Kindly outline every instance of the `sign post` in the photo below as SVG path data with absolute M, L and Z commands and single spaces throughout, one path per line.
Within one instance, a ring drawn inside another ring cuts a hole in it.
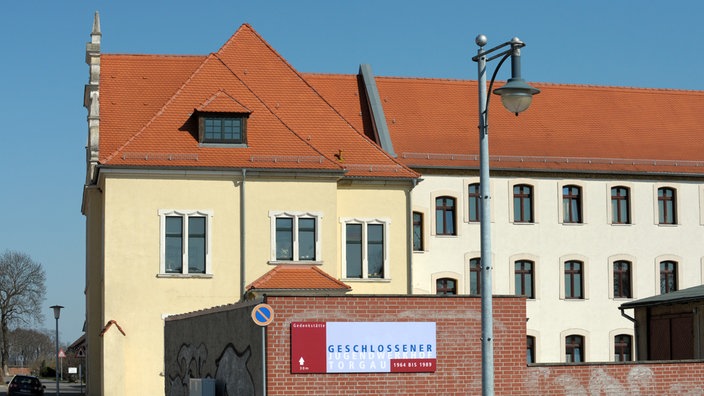
M 262 358 L 263 388 L 263 395 L 266 396 L 266 327 L 274 320 L 274 309 L 269 305 L 264 303 L 260 303 L 253 308 L 251 315 L 253 322 L 261 327 L 262 339 Z

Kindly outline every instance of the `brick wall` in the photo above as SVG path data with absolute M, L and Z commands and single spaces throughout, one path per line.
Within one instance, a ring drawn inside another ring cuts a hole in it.
M 276 318 L 267 331 L 267 383 L 268 395 L 379 395 L 383 394 L 406 395 L 481 395 L 481 299 L 474 297 L 457 297 L 416 296 L 394 297 L 347 296 L 343 297 L 268 297 L 267 301 L 276 312 Z M 704 361 L 688 361 L 633 363 L 542 364 L 527 366 L 525 362 L 525 300 L 513 297 L 494 297 L 495 377 L 495 394 L 508 396 L 597 395 L 621 396 L 626 395 L 704 395 Z M 435 373 L 331 374 L 291 374 L 290 360 L 290 323 L 301 321 L 429 321 L 436 322 L 437 369 Z
M 481 299 L 476 297 L 399 296 L 291 297 L 269 297 L 265 300 L 275 311 L 275 319 L 266 329 L 267 395 L 320 395 L 481 395 Z M 495 395 L 500 396 L 603 395 L 607 396 L 640 395 L 704 395 L 704 361 L 683 361 L 636 363 L 539 364 L 527 366 L 525 362 L 525 299 L 494 296 L 495 376 Z M 398 322 L 405 321 L 436 322 L 437 364 L 435 373 L 291 374 L 291 322 L 332 322 Z M 180 394 L 173 386 L 185 391 L 189 378 L 217 378 L 219 394 L 262 394 L 261 351 L 261 329 L 252 322 L 250 315 L 255 302 L 245 302 L 167 318 L 165 329 L 165 394 Z
M 267 297 L 266 301 L 276 311 L 276 319 L 267 329 L 267 395 L 378 395 L 382 394 L 413 395 L 441 394 L 446 395 L 481 395 L 481 301 L 478 297 L 392 296 L 347 296 L 343 297 Z M 436 322 L 437 369 L 435 373 L 315 374 L 291 374 L 290 358 L 290 323 L 305 321 L 345 322 L 350 321 L 366 322 L 411 321 Z M 494 297 L 495 375 L 496 395 L 513 395 L 522 392 L 526 370 L 525 358 L 525 299 L 513 297 Z
M 548 364 L 532 366 L 527 369 L 524 395 L 612 395 L 616 396 L 627 395 L 704 395 L 704 361 L 673 361 L 671 362 L 587 364 L 565 365 Z

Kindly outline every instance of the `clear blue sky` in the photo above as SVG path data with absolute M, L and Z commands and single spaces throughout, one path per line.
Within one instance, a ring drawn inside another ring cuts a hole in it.
M 47 273 L 46 329 L 54 330 L 54 320 L 49 305 L 65 305 L 60 324 L 62 342 L 70 343 L 82 334 L 85 306 L 84 296 L 85 232 L 80 208 L 85 174 L 86 110 L 82 107 L 83 89 L 89 74 L 83 58 L 95 10 L 101 15 L 103 53 L 207 54 L 218 50 L 243 22 L 251 24 L 292 66 L 303 72 L 356 73 L 360 63 L 370 63 L 376 75 L 476 79 L 476 64 L 470 60 L 477 50 L 474 39 L 479 32 L 488 36 L 491 47 L 518 35 L 527 45 L 523 52 L 523 77 L 529 81 L 580 84 L 704 90 L 704 54 L 702 50 L 704 2 L 698 0 L 661 2 L 636 0 L 544 1 L 447 1 L 385 0 L 327 1 L 143 0 L 32 0 L 4 2 L 0 16 L 0 119 L 0 168 L 3 174 L 0 198 L 0 250 L 21 250 L 43 265 Z M 505 80 L 509 68 L 505 67 L 498 77 Z

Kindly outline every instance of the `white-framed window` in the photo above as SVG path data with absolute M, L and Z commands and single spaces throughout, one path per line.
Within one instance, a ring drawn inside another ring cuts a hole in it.
M 159 210 L 161 239 L 160 248 L 160 275 L 186 275 L 195 276 L 212 274 L 210 255 L 210 235 L 212 212 L 205 210 Z
M 390 219 L 372 219 L 342 218 L 341 222 L 342 226 L 342 256 L 344 260 L 342 268 L 342 278 L 347 279 L 390 279 L 388 251 L 389 247 L 389 233 Z
M 654 216 L 655 224 L 663 226 L 673 226 L 679 224 L 679 202 L 678 185 L 672 184 L 656 184 L 654 187 L 654 202 L 656 203 L 654 206 Z
M 560 337 L 562 356 L 562 361 L 568 363 L 581 363 L 589 361 L 589 355 L 587 347 L 589 340 L 589 332 L 583 329 L 574 328 L 572 329 L 565 330 L 560 333 Z
M 537 218 L 536 203 L 540 202 L 537 196 L 538 192 L 533 180 L 523 179 L 509 180 L 509 189 L 512 199 L 509 205 L 509 217 L 514 224 L 534 224 L 538 222 Z
M 431 274 L 431 293 L 437 295 L 450 295 L 463 294 L 462 289 L 463 291 L 464 285 L 462 279 L 461 274 L 450 271 L 443 271 Z
M 586 211 L 585 202 L 586 187 L 584 183 L 575 180 L 569 181 L 565 180 L 558 183 L 559 197 L 558 213 L 558 219 L 559 223 L 567 225 L 580 225 L 586 223 Z
M 611 330 L 609 333 L 609 346 L 611 351 L 613 351 L 612 357 L 613 361 L 619 362 L 622 361 L 634 361 L 634 332 L 633 328 L 621 328 L 619 329 Z
M 622 182 L 607 183 L 606 197 L 607 203 L 607 214 L 608 224 L 621 226 L 634 224 L 634 212 L 635 208 L 634 201 L 634 187 L 632 183 Z
M 589 299 L 589 264 L 586 256 L 576 255 L 568 255 L 560 258 L 560 300 L 580 301 Z
M 270 263 L 292 262 L 321 263 L 320 222 L 323 214 L 316 212 L 300 212 L 270 211 L 269 215 L 271 222 L 271 242 Z
M 535 363 L 538 361 L 537 357 L 537 353 L 540 349 L 539 343 L 540 341 L 539 332 L 531 329 L 527 329 L 526 332 L 526 363 L 529 364 Z
M 424 252 L 429 250 L 428 243 L 428 222 L 426 212 L 425 210 L 415 208 L 412 212 L 412 240 L 413 252 L 416 253 Z
M 449 190 L 439 190 L 431 193 L 431 207 L 434 211 L 430 217 L 430 223 L 431 235 L 438 237 L 456 237 L 460 235 L 460 230 L 459 223 L 463 217 L 461 213 L 461 202 L 456 192 Z
M 514 291 L 516 295 L 522 295 L 526 297 L 530 300 L 534 300 L 539 298 L 539 282 L 540 278 L 539 273 L 539 257 L 531 254 L 518 254 L 509 257 L 509 261 L 512 263 L 513 275 L 509 280 L 509 288 Z
M 609 299 L 631 299 L 636 298 L 635 279 L 639 279 L 636 276 L 636 257 L 630 255 L 621 254 L 608 257 L 608 265 L 607 269 L 608 273 Z

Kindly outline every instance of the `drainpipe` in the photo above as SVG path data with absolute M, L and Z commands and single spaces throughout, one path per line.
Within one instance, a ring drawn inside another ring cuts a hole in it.
M 418 179 L 412 179 L 412 188 L 407 193 L 407 241 L 411 242 L 409 245 L 407 242 L 407 294 L 412 296 L 413 292 L 413 244 L 413 219 L 412 196 L 412 191 L 418 183 Z
M 246 285 L 245 278 L 246 273 L 245 268 L 246 261 L 245 256 L 246 247 L 245 242 L 245 229 L 246 231 L 245 220 L 246 207 L 245 202 L 245 191 L 246 169 L 242 169 L 242 179 L 240 187 L 240 289 L 241 299 L 245 300 L 245 289 Z
M 622 316 L 631 321 L 634 325 L 634 329 L 635 341 L 634 339 L 635 347 L 635 361 L 639 361 L 640 357 L 639 349 L 639 330 L 638 321 L 634 318 L 630 316 L 629 316 L 624 312 L 624 308 L 620 307 L 619 307 Z

